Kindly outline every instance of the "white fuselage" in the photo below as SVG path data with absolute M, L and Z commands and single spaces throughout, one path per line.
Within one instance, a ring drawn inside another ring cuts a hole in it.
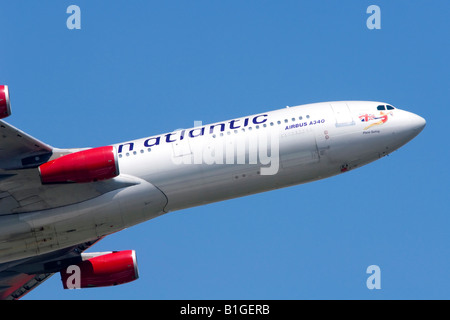
M 319 103 L 287 108 L 188 129 L 180 129 L 169 133 L 114 145 L 118 154 L 120 175 L 114 179 L 130 182 L 130 186 L 112 191 L 92 199 L 54 209 L 0 216 L 0 263 L 50 252 L 101 237 L 158 216 L 167 212 L 326 178 L 358 167 L 378 159 L 397 149 L 415 137 L 424 127 L 426 121 L 417 115 L 397 109 L 380 102 L 347 101 Z M 378 110 L 379 105 L 386 106 L 385 110 Z

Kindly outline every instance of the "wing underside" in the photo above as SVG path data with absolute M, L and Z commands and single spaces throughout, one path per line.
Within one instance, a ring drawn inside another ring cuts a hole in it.
M 81 260 L 81 253 L 86 250 L 102 238 L 91 241 L 68 248 L 56 251 L 51 253 L 22 260 L 0 264 L 0 300 L 15 300 L 19 299 L 41 284 L 54 274 L 66 268 L 70 265 L 79 263 Z

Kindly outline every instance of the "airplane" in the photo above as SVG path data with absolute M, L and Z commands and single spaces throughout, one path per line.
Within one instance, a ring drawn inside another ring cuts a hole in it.
M 288 107 L 211 124 L 195 123 L 193 128 L 175 130 L 151 137 L 93 148 L 55 148 L 0 120 L 0 299 L 18 300 L 56 273 L 60 273 L 63 287 L 67 289 L 118 285 L 135 280 L 139 277 L 135 250 L 86 253 L 93 245 L 108 235 L 170 212 L 327 178 L 350 171 L 390 154 L 418 135 L 426 125 L 426 121 L 418 115 L 397 108 L 388 103 L 373 101 L 331 101 Z M 0 88 L 0 119 L 11 116 L 9 88 L 3 84 Z

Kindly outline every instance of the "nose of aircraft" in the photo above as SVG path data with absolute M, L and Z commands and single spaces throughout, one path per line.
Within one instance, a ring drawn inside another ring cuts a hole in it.
M 420 116 L 419 116 L 415 114 L 411 113 L 410 120 L 410 126 L 412 130 L 416 132 L 416 134 L 420 133 L 424 128 L 426 124 L 426 120 Z
M 425 119 L 413 113 L 406 111 L 400 123 L 402 124 L 397 128 L 399 129 L 397 132 L 399 141 L 403 144 L 411 140 L 417 136 L 424 128 L 426 124 Z

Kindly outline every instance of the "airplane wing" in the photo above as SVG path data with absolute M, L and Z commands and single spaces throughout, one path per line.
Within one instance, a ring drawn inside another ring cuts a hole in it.
M 5 169 L 19 169 L 35 167 L 47 161 L 51 157 L 54 148 L 25 133 L 0 119 L 0 168 Z
M 0 265 L 0 300 L 15 300 L 19 299 L 41 284 L 55 273 L 59 272 L 72 264 L 77 264 L 82 260 L 81 253 L 86 250 L 102 238 L 53 252 L 48 254 L 6 263 Z

